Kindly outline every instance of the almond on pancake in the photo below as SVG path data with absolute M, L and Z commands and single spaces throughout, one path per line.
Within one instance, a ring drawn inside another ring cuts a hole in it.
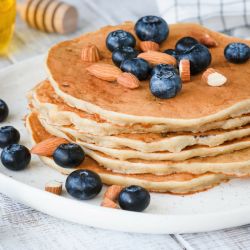
M 248 76 L 250 72 L 249 61 L 243 64 L 232 64 L 226 61 L 223 55 L 224 47 L 231 42 L 243 42 L 250 45 L 250 41 L 226 36 L 220 33 L 214 32 L 196 24 L 176 24 L 170 25 L 170 34 L 167 40 L 161 44 L 160 49 L 162 51 L 169 48 L 173 48 L 177 40 L 184 36 L 183 31 L 185 29 L 185 36 L 192 36 L 192 32 L 209 34 L 213 39 L 220 42 L 218 46 L 210 49 L 212 56 L 212 61 L 211 66 L 230 78 L 228 83 L 219 89 L 211 87 L 201 81 L 201 73 L 193 76 L 189 84 L 184 85 L 181 93 L 174 98 L 168 99 L 160 99 L 156 98 L 149 92 L 148 81 L 142 82 L 141 87 L 137 89 L 131 90 L 125 89 L 118 84 L 110 84 L 89 74 L 86 69 L 90 64 L 81 60 L 81 49 L 89 43 L 95 44 L 98 48 L 102 57 L 102 62 L 108 63 L 112 64 L 111 58 L 111 54 L 106 48 L 105 41 L 109 32 L 120 29 L 134 33 L 134 23 L 127 22 L 121 25 L 105 27 L 95 32 L 85 34 L 78 38 L 60 43 L 51 48 L 48 54 L 47 61 L 47 67 L 50 81 L 57 94 L 68 104 L 90 113 L 98 114 L 102 118 L 117 124 L 164 124 L 170 127 L 179 128 L 183 128 L 201 125 L 239 115 L 249 113 L 250 107 L 250 98 L 249 100 L 250 86 L 248 80 Z

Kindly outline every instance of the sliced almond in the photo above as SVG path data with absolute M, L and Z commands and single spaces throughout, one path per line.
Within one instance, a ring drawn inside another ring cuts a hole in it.
M 202 78 L 202 80 L 210 86 L 217 87 L 224 85 L 227 81 L 227 78 L 225 76 L 214 69 L 213 68 L 209 68 L 203 73 Z
M 180 59 L 179 68 L 180 75 L 182 82 L 186 82 L 190 81 L 190 61 L 187 59 L 182 59 L 181 61 Z
M 122 74 L 118 76 L 117 81 L 119 84 L 127 88 L 132 89 L 138 88 L 140 85 L 140 83 L 136 76 L 133 75 L 133 74 L 125 72 L 122 73 Z
M 57 195 L 61 195 L 62 191 L 62 183 L 57 181 L 51 181 L 47 183 L 46 183 L 45 187 L 45 191 L 47 191 L 53 193 Z
M 106 191 L 104 195 L 104 198 L 107 198 L 113 201 L 116 201 L 118 198 L 120 193 L 123 188 L 122 186 L 116 185 L 111 185 Z
M 52 156 L 54 152 L 58 146 L 64 143 L 68 143 L 68 141 L 66 139 L 57 137 L 52 137 L 47 139 L 43 141 L 42 141 L 34 146 L 31 150 L 32 155 L 33 154 L 36 154 L 42 156 Z
M 100 56 L 98 48 L 94 45 L 89 45 L 85 47 L 82 50 L 81 59 L 86 62 L 96 62 L 100 60 Z
M 119 68 L 115 66 L 110 64 L 100 63 L 95 63 L 87 68 L 87 71 L 92 75 L 102 80 L 109 81 L 111 82 L 116 80 L 117 78 L 122 72 Z
M 139 45 L 140 45 L 140 49 L 145 52 L 148 51 L 159 51 L 159 44 L 152 41 L 141 41 Z
M 141 58 L 147 61 L 151 64 L 153 65 L 162 64 L 170 64 L 175 65 L 176 63 L 176 59 L 172 56 L 165 53 L 164 53 L 157 51 L 147 51 L 142 53 L 137 56 L 139 58 Z
M 101 206 L 111 208 L 119 208 L 118 204 L 115 202 L 107 198 L 104 198 L 101 204 Z

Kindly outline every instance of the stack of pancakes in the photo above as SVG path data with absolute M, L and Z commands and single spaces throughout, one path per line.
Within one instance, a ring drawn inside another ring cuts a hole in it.
M 228 43 L 238 41 L 250 44 L 250 42 L 230 37 L 208 30 L 201 26 L 193 24 L 182 24 L 170 25 L 170 37 L 161 44 L 160 51 L 174 47 L 176 41 L 185 36 L 208 34 L 218 42 L 218 46 L 210 49 L 212 56 L 211 67 L 215 68 L 224 74 L 228 79 L 228 83 L 221 87 L 212 87 L 201 81 L 201 74 L 192 76 L 190 82 L 183 84 L 182 92 L 172 99 L 158 99 L 151 94 L 149 88 L 149 81 L 143 81 L 138 89 L 127 89 L 115 82 L 111 83 L 90 75 L 86 69 L 93 63 L 81 61 L 81 50 L 89 44 L 95 44 L 100 52 L 102 62 L 112 64 L 111 53 L 106 49 L 105 41 L 109 32 L 119 29 L 125 30 L 134 34 L 134 24 L 128 22 L 118 26 L 108 26 L 94 33 L 88 33 L 76 39 L 60 43 L 51 48 L 48 54 L 46 64 L 48 71 L 48 79 L 38 84 L 28 95 L 30 105 L 32 113 L 27 117 L 27 126 L 35 144 L 53 136 L 65 138 L 82 146 L 87 156 L 80 168 L 90 169 L 100 174 L 104 183 L 109 184 L 129 185 L 134 184 L 140 185 L 151 191 L 184 194 L 205 190 L 230 179 L 248 176 L 250 172 L 250 85 L 249 81 L 250 71 L 249 62 L 242 64 L 231 64 L 226 61 L 223 54 L 224 48 Z M 71 168 L 63 168 L 56 165 L 52 158 L 46 157 L 41 157 L 47 164 L 66 174 L 76 170 Z

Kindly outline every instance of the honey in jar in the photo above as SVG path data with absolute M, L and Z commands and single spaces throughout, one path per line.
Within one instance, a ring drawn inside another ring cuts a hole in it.
M 15 19 L 16 11 L 16 1 L 14 0 L 0 0 L 0 54 L 6 54 L 7 52 L 8 46 L 10 42 L 14 28 Z

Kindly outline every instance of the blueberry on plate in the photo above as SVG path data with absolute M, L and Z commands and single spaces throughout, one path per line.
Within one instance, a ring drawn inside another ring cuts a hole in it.
M 195 38 L 191 37 L 184 37 L 180 39 L 179 39 L 176 44 L 175 46 L 175 50 L 179 52 L 183 52 L 189 49 L 193 46 L 199 43 Z
M 158 43 L 160 43 L 167 39 L 169 33 L 169 29 L 168 25 L 165 20 L 160 17 L 154 16 L 148 15 L 150 16 L 145 16 L 141 18 L 136 22 L 135 27 L 135 31 L 139 39 L 143 41 L 152 41 Z
M 112 60 L 116 66 L 120 67 L 121 63 L 125 60 L 127 59 L 131 59 L 136 58 L 139 53 L 140 52 L 131 47 L 125 46 L 127 47 L 118 48 L 113 51 L 112 56 Z
M 224 50 L 224 55 L 226 59 L 230 62 L 235 63 L 243 63 L 247 61 L 250 57 L 250 49 L 248 45 L 243 43 L 231 43 L 227 45 Z
M 148 62 L 146 60 L 139 58 L 135 58 L 133 59 L 129 59 L 122 62 L 121 67 L 120 67 L 122 71 L 131 73 L 135 75 L 139 80 L 146 80 L 148 76 L 150 71 L 150 67 Z
M 7 117 L 9 113 L 9 110 L 7 105 L 1 98 L 0 100 L 0 122 L 3 122 Z
M 19 142 L 20 138 L 20 132 L 19 134 L 18 130 L 11 126 L 5 126 L 0 128 L 0 148 L 3 148 L 11 144 L 15 144 Z
M 25 146 L 18 144 L 12 144 L 4 148 L 1 154 L 1 161 L 4 166 L 9 169 L 15 171 L 22 170 L 28 166 L 29 164 L 31 159 L 31 155 L 29 151 Z
M 85 154 L 83 150 L 79 145 L 72 143 L 66 143 L 58 146 L 56 150 L 54 151 L 53 156 L 55 163 L 62 167 L 67 168 L 71 168 L 79 166 L 83 161 L 85 158 Z
M 134 185 L 127 187 L 122 190 L 119 195 L 118 200 L 120 207 L 125 210 L 140 212 L 146 209 L 148 206 L 150 202 L 150 195 L 148 191 L 142 187 Z
M 106 40 L 106 45 L 107 47 L 111 52 L 118 48 L 121 48 L 127 46 L 131 47 L 135 47 L 136 41 L 133 35 L 130 33 L 126 31 L 122 30 L 115 30 L 117 31 L 110 32 L 107 37 Z
M 163 51 L 165 53 L 174 57 L 175 57 L 176 60 L 178 60 L 178 58 L 179 52 L 173 49 L 165 49 L 167 50 Z
M 201 44 L 196 44 L 189 49 L 183 52 L 179 55 L 179 60 L 184 59 L 188 59 L 190 62 L 190 68 L 191 74 L 196 74 L 204 70 L 208 67 L 211 62 L 211 54 L 208 48 L 205 46 Z
M 167 99 L 175 97 L 180 91 L 182 87 L 181 79 L 179 75 L 172 71 L 168 71 L 168 72 L 154 74 L 151 78 L 150 81 L 150 89 L 152 94 L 157 97 L 163 99 Z
M 80 169 L 82 170 L 77 170 L 73 172 L 67 177 L 65 185 L 67 192 L 72 196 L 78 199 L 82 200 L 86 200 L 94 198 L 97 194 L 99 194 L 102 188 L 102 182 L 100 176 L 94 172 L 89 170 L 84 170 Z
M 161 73 L 165 74 L 163 73 L 169 73 L 167 72 L 172 71 L 177 74 L 178 74 L 178 72 L 176 68 L 172 65 L 168 64 L 159 64 L 157 65 L 153 68 L 151 72 L 151 76 L 153 76 L 155 74 Z

